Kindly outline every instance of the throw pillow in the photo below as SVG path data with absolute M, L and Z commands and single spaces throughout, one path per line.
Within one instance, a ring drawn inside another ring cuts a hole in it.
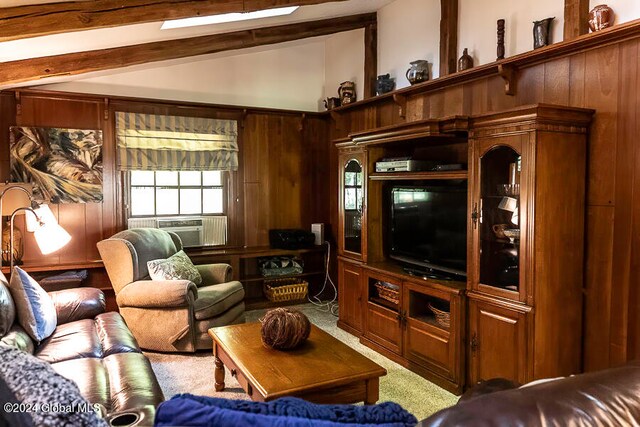
M 20 324 L 31 337 L 38 343 L 50 336 L 55 330 L 57 323 L 57 316 L 55 307 L 51 298 L 43 288 L 32 278 L 24 271 L 18 267 L 15 267 L 10 282 L 10 289 L 17 311 L 17 317 Z
M 193 263 L 183 250 L 166 259 L 161 259 L 153 260 L 146 262 L 151 280 L 189 280 L 198 286 L 202 284 L 202 277 Z
M 15 319 L 15 306 L 9 290 L 7 286 L 8 284 L 3 274 L 0 272 L 1 277 L 0 278 L 0 337 L 4 337 L 11 328 Z
M 73 426 L 82 427 L 86 426 L 107 427 L 107 423 L 99 417 L 100 405 L 88 402 L 81 394 L 76 384 L 72 381 L 60 375 L 47 363 L 29 354 L 14 348 L 0 346 L 0 401 L 5 405 L 0 412 L 0 426 L 4 418 L 8 425 L 65 426 Z

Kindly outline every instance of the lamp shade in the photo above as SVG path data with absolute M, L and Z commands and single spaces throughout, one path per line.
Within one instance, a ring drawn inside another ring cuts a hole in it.
M 27 231 L 34 232 L 35 240 L 43 255 L 47 255 L 56 251 L 68 244 L 71 239 L 70 234 L 58 224 L 57 220 L 48 205 L 44 204 L 32 211 L 28 211 L 26 217 L 26 223 Z
M 37 207 L 34 211 L 27 211 L 26 216 L 26 227 L 28 232 L 34 232 L 40 227 L 40 223 L 47 223 L 45 224 L 53 223 L 57 224 L 57 220 L 55 216 L 47 204 L 42 204 Z
M 2 206 L 2 216 L 9 216 L 18 209 L 24 207 L 30 207 L 31 205 L 30 195 L 32 194 L 32 184 L 16 183 L 8 183 L 6 184 L 0 184 L 0 191 Z M 21 211 L 17 214 L 23 214 L 25 211 Z
M 71 240 L 71 236 L 57 223 L 42 223 L 34 232 L 35 239 L 43 255 L 46 255 L 54 252 L 65 246 Z

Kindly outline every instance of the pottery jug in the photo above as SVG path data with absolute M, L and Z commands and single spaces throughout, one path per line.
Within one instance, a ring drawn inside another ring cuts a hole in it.
M 377 76 L 376 87 L 376 92 L 378 96 L 382 94 L 387 93 L 393 90 L 395 86 L 395 81 L 390 76 L 390 74 L 386 74 Z
M 458 62 L 458 71 L 463 71 L 467 69 L 469 69 L 473 67 L 473 59 L 468 53 L 468 49 L 464 47 L 463 54 L 459 59 Z
M 538 21 L 534 21 L 533 33 L 534 43 L 534 49 L 540 48 L 546 46 L 550 44 L 550 39 L 549 39 L 551 23 L 556 17 L 551 17 Z
M 333 109 L 340 106 L 340 99 L 336 97 L 329 97 L 323 101 L 326 109 Z
M 614 21 L 614 13 L 612 9 L 605 4 L 595 6 L 590 12 L 589 15 L 589 21 L 588 21 L 591 31 L 598 31 L 609 27 L 613 25 Z
M 338 92 L 340 99 L 341 105 L 349 104 L 356 101 L 356 94 L 355 83 L 351 81 L 346 81 L 342 83 L 341 82 Z
M 406 76 L 407 80 L 409 81 L 411 85 L 429 80 L 429 65 L 428 61 L 424 60 L 418 60 L 410 62 L 411 68 L 407 69 Z

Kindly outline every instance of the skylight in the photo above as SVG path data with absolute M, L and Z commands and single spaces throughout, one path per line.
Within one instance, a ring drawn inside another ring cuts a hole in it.
M 297 10 L 299 6 L 292 6 L 290 7 L 285 7 L 262 10 L 251 12 L 222 14 L 209 16 L 195 17 L 165 21 L 160 29 L 172 29 L 215 24 L 241 21 L 288 15 Z

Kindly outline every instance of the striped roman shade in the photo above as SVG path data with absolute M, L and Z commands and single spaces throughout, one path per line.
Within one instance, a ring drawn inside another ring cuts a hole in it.
M 116 112 L 116 134 L 118 162 L 118 168 L 123 171 L 134 170 L 188 170 L 195 171 L 218 170 L 238 170 L 237 122 L 233 120 L 222 120 L 206 118 L 158 115 L 122 112 Z

